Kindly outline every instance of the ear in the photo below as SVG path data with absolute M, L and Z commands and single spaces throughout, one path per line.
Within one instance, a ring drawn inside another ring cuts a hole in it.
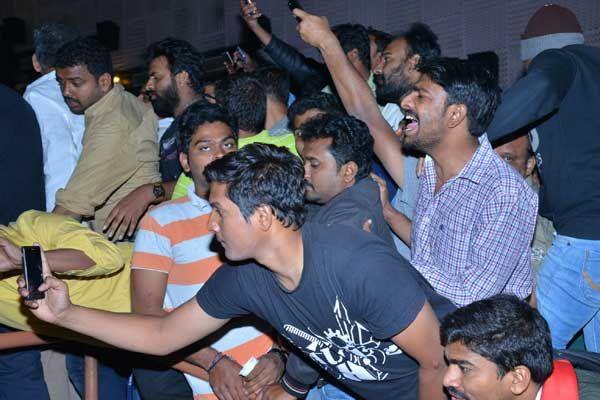
M 464 122 L 467 123 L 467 109 L 466 105 L 462 104 L 453 104 L 448 106 L 446 110 L 447 126 L 452 129 L 455 128 Z
M 519 396 L 523 394 L 529 387 L 531 383 L 531 374 L 529 368 L 523 365 L 519 365 L 512 370 L 508 372 L 504 379 L 509 379 L 508 383 L 511 391 L 515 396 Z
M 344 182 L 349 184 L 353 183 L 356 177 L 356 175 L 358 171 L 358 166 L 354 161 L 350 161 L 346 163 L 341 167 L 341 169 L 342 177 L 344 181 Z
M 188 155 L 182 152 L 180 152 L 179 155 L 179 160 L 183 170 L 185 171 L 183 172 L 189 173 L 191 169 L 189 165 L 189 162 Z
M 113 85 L 113 81 L 112 77 L 109 73 L 105 73 L 100 76 L 98 80 L 101 90 L 105 93 L 111 90 L 111 89 Z
M 419 54 L 414 54 L 409 58 L 408 62 L 411 70 L 416 70 L 419 63 L 421 59 Z
M 187 71 L 181 71 L 175 75 L 175 79 L 178 87 L 184 88 L 191 87 L 191 83 L 189 75 Z
M 352 61 L 354 61 L 358 59 L 358 51 L 357 49 L 353 49 L 346 53 L 346 56 Z
M 274 215 L 271 208 L 268 205 L 262 204 L 253 212 L 251 219 L 253 220 L 254 224 L 260 231 L 264 232 L 268 232 L 273 224 L 275 216 Z
M 528 177 L 532 175 L 536 165 L 536 160 L 535 156 L 532 155 L 527 161 L 526 166 L 526 172 L 525 170 L 526 177 Z
M 36 55 L 35 52 L 32 56 L 32 64 L 35 71 L 39 73 L 42 73 L 42 69 L 41 65 L 38 60 Z

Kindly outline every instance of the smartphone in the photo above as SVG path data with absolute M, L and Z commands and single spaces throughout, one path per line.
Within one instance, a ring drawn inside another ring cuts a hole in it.
M 21 248 L 22 254 L 22 262 L 28 295 L 26 299 L 31 300 L 41 299 L 45 297 L 44 293 L 38 290 L 39 286 L 43 283 L 42 264 L 40 247 L 32 246 L 25 246 Z
M 237 48 L 236 48 L 239 55 L 240 59 L 244 65 L 245 63 L 246 65 L 248 58 L 248 57 L 244 50 L 241 47 L 237 46 Z
M 230 63 L 228 64 L 234 65 L 234 61 L 229 52 L 230 51 L 227 51 L 223 53 L 226 57 L 228 62 Z
M 298 0 L 289 0 L 288 3 L 289 10 L 292 11 L 295 9 L 298 9 L 303 10 L 303 9 Z

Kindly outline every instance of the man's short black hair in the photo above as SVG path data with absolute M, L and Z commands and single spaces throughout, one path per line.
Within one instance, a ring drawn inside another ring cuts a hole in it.
M 61 46 L 56 56 L 56 68 L 65 68 L 79 66 L 86 66 L 87 70 L 97 79 L 102 75 L 107 73 L 113 77 L 113 67 L 110 50 L 102 44 L 97 39 L 89 37 L 79 37 Z
M 319 92 L 309 96 L 300 98 L 295 100 L 290 107 L 288 111 L 288 119 L 292 125 L 296 116 L 301 115 L 310 110 L 316 109 L 325 113 L 341 115 L 345 113 L 342 105 L 339 101 L 337 97 L 331 94 L 322 92 Z
M 338 170 L 345 164 L 351 161 L 355 162 L 358 167 L 356 178 L 357 180 L 367 177 L 371 171 L 371 163 L 373 156 L 373 149 L 374 141 L 366 124 L 362 121 L 351 116 L 323 114 L 312 119 L 303 125 L 302 130 L 302 138 L 305 143 L 318 139 L 332 139 L 329 151 L 336 161 Z
M 358 56 L 360 60 L 367 69 L 371 69 L 370 54 L 370 45 L 367 30 L 363 25 L 357 24 L 342 24 L 334 27 L 332 29 L 345 53 L 347 53 L 355 49 L 358 51 Z
M 440 57 L 441 51 L 438 41 L 438 38 L 428 25 L 418 22 L 412 24 L 407 31 L 404 32 L 397 36 L 397 38 L 404 38 L 408 44 L 407 55 L 409 57 L 416 54 L 420 56 L 421 60 Z
M 180 153 L 188 154 L 191 141 L 198 127 L 206 123 L 221 122 L 227 125 L 231 128 L 233 136 L 237 142 L 237 124 L 234 118 L 233 119 L 224 107 L 199 100 L 190 105 L 177 119 L 176 123 L 178 129 L 177 146 Z
M 34 52 L 39 63 L 43 69 L 51 68 L 55 68 L 57 53 L 61 47 L 68 42 L 73 40 L 79 36 L 77 29 L 72 26 L 59 22 L 45 22 L 36 27 L 33 32 L 33 36 Z
M 441 342 L 443 346 L 455 343 L 461 343 L 471 351 L 489 360 L 497 365 L 499 377 L 503 377 L 506 373 L 521 365 L 525 366 L 530 370 L 532 379 L 535 383 L 542 384 L 552 372 L 553 356 L 550 331 L 547 323 L 538 311 L 516 297 L 511 295 L 497 295 L 487 299 L 474 302 L 447 315 L 442 321 L 440 330 Z
M 167 59 L 170 72 L 174 76 L 184 71 L 188 73 L 192 88 L 197 93 L 201 93 L 207 82 L 206 74 L 203 65 L 204 59 L 200 52 L 192 45 L 188 42 L 183 40 L 170 37 L 149 45 L 145 52 L 145 58 L 147 65 L 157 58 L 163 56 Z
M 486 130 L 493 117 L 500 100 L 501 90 L 490 72 L 480 65 L 476 67 L 466 60 L 455 58 L 439 58 L 435 59 L 423 59 L 416 68 L 421 72 L 426 75 L 435 83 L 443 87 L 447 94 L 446 105 L 463 104 L 467 107 L 468 127 L 470 133 L 474 136 L 481 136 Z
M 306 214 L 304 206 L 304 169 L 301 160 L 284 148 L 268 144 L 254 143 L 245 146 L 237 152 L 228 153 L 222 158 L 214 161 L 206 167 L 204 173 L 209 183 L 214 182 L 223 183 L 227 185 L 229 199 L 237 205 L 247 221 L 257 208 L 262 205 L 268 205 L 276 217 L 286 227 L 293 226 L 296 230 L 303 225 Z
M 286 105 L 287 107 L 290 89 L 290 79 L 288 74 L 283 70 L 273 67 L 268 67 L 260 69 L 256 73 L 256 78 L 261 83 L 265 90 L 267 96 L 272 98 Z
M 265 129 L 266 115 L 266 92 L 263 86 L 255 77 L 250 74 L 240 74 L 229 78 L 217 87 L 217 101 L 221 102 L 233 117 L 237 120 L 238 128 L 249 132 L 258 133 Z
M 373 36 L 376 46 L 378 53 L 382 53 L 390 42 L 392 41 L 393 37 L 391 34 L 376 29 L 372 27 L 368 27 L 367 32 L 369 36 Z

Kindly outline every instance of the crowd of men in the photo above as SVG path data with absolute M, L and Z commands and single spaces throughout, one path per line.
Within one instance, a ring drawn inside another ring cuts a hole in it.
M 586 45 L 575 14 L 560 6 L 544 6 L 531 17 L 521 41 L 525 75 L 503 93 L 491 69 L 477 62 L 445 57 L 434 32 L 418 21 L 396 36 L 354 23 L 330 27 L 327 19 L 294 8 L 300 37 L 319 51 L 323 62 L 313 60 L 262 27 L 258 2 L 240 1 L 241 17 L 263 45 L 258 54 L 235 53 L 224 79 L 208 81 L 201 53 L 186 41 L 170 37 L 149 45 L 144 58 L 149 78 L 137 98 L 115 82 L 110 52 L 97 41 L 62 23 L 44 23 L 34 31 L 33 67 L 42 76 L 28 86 L 23 97 L 0 85 L 0 118 L 5 128 L 0 140 L 0 175 L 7 185 L 0 203 L 0 332 L 27 330 L 69 341 L 51 349 L 23 348 L 0 352 L 0 399 L 66 398 L 70 395 L 48 377 L 60 358 L 77 394 L 83 395 L 83 353 L 98 357 L 100 399 L 126 399 L 131 375 L 141 399 L 447 399 L 594 399 L 600 392 L 600 278 L 600 119 L 594 116 L 600 103 L 600 49 Z M 20 246 L 42 246 L 44 299 L 27 301 Z M 581 330 L 588 353 L 564 350 Z

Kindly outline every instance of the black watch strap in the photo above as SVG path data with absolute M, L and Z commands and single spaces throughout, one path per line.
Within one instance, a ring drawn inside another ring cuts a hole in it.
M 164 187 L 161 182 L 156 182 L 158 183 L 154 183 L 153 188 L 153 193 L 156 199 L 165 198 L 165 196 L 166 192 Z

